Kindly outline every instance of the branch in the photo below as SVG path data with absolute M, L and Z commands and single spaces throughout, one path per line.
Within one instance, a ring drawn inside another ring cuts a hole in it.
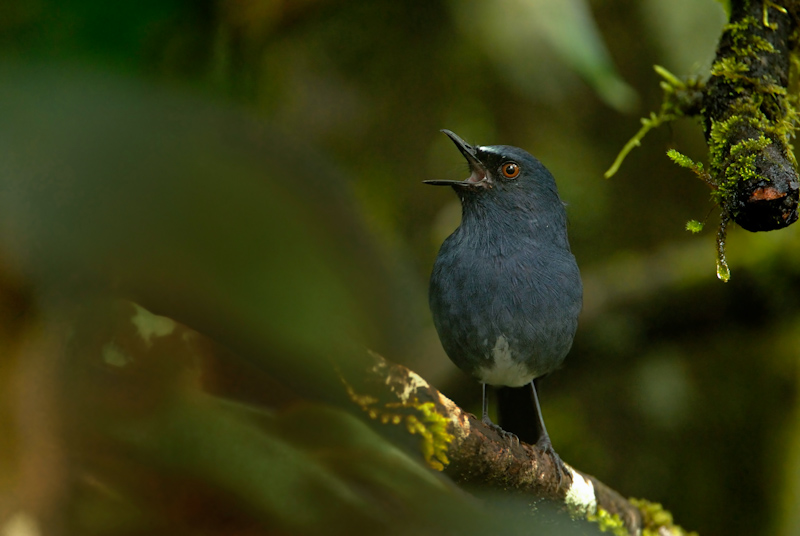
M 733 0 L 731 6 L 730 19 L 720 38 L 716 57 L 706 87 L 702 115 L 709 152 L 710 170 L 716 186 L 715 197 L 737 224 L 750 231 L 765 231 L 782 228 L 796 222 L 799 188 L 796 161 L 789 140 L 793 135 L 797 117 L 795 98 L 789 88 L 791 56 L 796 46 L 792 35 L 798 27 L 791 11 L 797 10 L 794 0 L 771 1 L 767 0 Z
M 656 65 L 665 97 L 659 112 L 643 120 L 643 127 L 626 145 L 606 174 L 607 178 L 614 174 L 629 151 L 639 144 L 644 135 L 653 128 L 682 117 L 698 118 L 702 123 L 708 148 L 708 172 L 701 165 L 674 150 L 667 152 L 673 161 L 690 169 L 710 186 L 712 200 L 721 208 L 721 220 L 717 237 L 717 276 L 724 281 L 729 281 L 730 272 L 725 259 L 726 224 L 732 220 L 745 229 L 753 232 L 780 229 L 797 221 L 800 198 L 800 179 L 797 172 L 797 163 L 790 140 L 800 119 L 797 88 L 800 64 L 797 60 L 800 7 L 798 0 L 731 0 L 730 19 L 723 29 L 708 80 L 704 82 L 694 78 L 683 80 Z M 702 227 L 701 222 L 689 221 L 687 229 L 697 233 Z
M 363 379 L 344 378 L 352 400 L 373 419 L 392 425 L 403 425 L 410 436 L 422 436 L 422 453 L 432 467 L 441 470 L 459 484 L 475 484 L 504 491 L 525 494 L 560 504 L 574 517 L 599 522 L 604 529 L 616 529 L 615 533 L 641 534 L 646 527 L 660 530 L 659 534 L 685 534 L 681 528 L 672 524 L 670 515 L 656 506 L 641 500 L 635 505 L 598 480 L 567 465 L 567 473 L 561 480 L 550 456 L 527 444 L 508 440 L 474 416 L 464 411 L 410 369 L 389 362 L 377 354 L 370 353 L 371 361 Z M 658 527 L 652 527 L 656 519 L 660 522 Z

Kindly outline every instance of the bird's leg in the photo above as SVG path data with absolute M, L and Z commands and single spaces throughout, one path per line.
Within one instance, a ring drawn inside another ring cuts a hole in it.
M 533 399 L 537 414 L 540 434 L 536 442 L 535 447 L 549 455 L 553 461 L 555 469 L 558 474 L 558 486 L 560 489 L 563 479 L 563 475 L 568 471 L 564 463 L 555 451 L 546 428 L 542 414 L 535 383 L 533 380 L 531 384 Z
M 503 437 L 519 445 L 519 438 L 513 433 L 505 431 L 503 428 L 491 421 L 488 414 L 488 404 L 487 387 L 486 383 L 482 383 L 482 422 L 496 431 Z
M 487 390 L 486 383 L 482 383 L 482 421 L 486 424 L 493 424 L 490 419 L 488 415 L 488 403 Z

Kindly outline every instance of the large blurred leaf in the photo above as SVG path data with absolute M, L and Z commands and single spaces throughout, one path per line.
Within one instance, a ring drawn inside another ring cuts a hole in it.
M 214 336 L 267 366 L 306 377 L 324 376 L 329 367 L 318 362 L 320 357 L 336 359 L 349 354 L 352 343 L 381 345 L 397 339 L 403 316 L 398 310 L 394 281 L 380 251 L 362 225 L 342 179 L 316 150 L 300 139 L 272 131 L 235 110 L 213 105 L 194 97 L 132 80 L 59 67 L 19 68 L 6 66 L 0 75 L 0 161 L 4 162 L 0 174 L 0 243 L 39 290 L 73 291 L 87 284 L 113 287 L 150 307 Z M 314 385 L 303 379 L 304 388 L 314 392 Z
M 202 349 L 208 346 L 201 336 L 166 318 L 153 316 L 136 304 L 94 297 L 79 304 L 49 304 L 45 309 L 43 326 L 37 337 L 52 341 L 28 357 L 50 382 L 30 381 L 27 388 L 43 387 L 49 382 L 54 430 L 50 430 L 51 448 L 62 449 L 60 469 L 44 476 L 45 485 L 70 489 L 57 503 L 60 516 L 44 515 L 45 525 L 56 519 L 63 533 L 102 536 L 144 534 L 484 534 L 500 529 L 507 534 L 527 534 L 535 526 L 545 534 L 566 534 L 546 527 L 555 520 L 545 506 L 533 520 L 529 518 L 530 507 L 523 498 L 503 501 L 507 509 L 499 516 L 422 464 L 421 457 L 405 453 L 353 415 L 341 409 L 313 402 L 296 403 L 293 407 L 269 410 L 211 396 L 202 390 Z M 563 516 L 568 535 L 578 529 Z

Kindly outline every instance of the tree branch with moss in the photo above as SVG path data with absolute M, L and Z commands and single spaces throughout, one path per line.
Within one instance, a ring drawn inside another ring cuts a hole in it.
M 319 359 L 317 372 L 332 373 L 332 392 L 307 398 L 287 387 L 295 382 L 278 366 L 275 375 L 261 376 L 260 389 L 277 397 L 275 407 L 224 397 L 207 384 L 218 359 L 235 360 L 233 355 L 202 334 L 169 317 L 157 315 L 128 300 L 93 295 L 80 302 L 51 305 L 41 324 L 21 335 L 19 363 L 25 365 L 21 392 L 35 394 L 35 405 L 46 405 L 60 426 L 30 414 L 29 400 L 19 409 L 46 438 L 45 443 L 62 454 L 46 483 L 54 495 L 46 509 L 22 504 L 44 521 L 61 514 L 70 519 L 90 501 L 100 501 L 111 520 L 126 513 L 144 526 L 161 527 L 177 518 L 185 527 L 204 523 L 191 505 L 207 500 L 225 510 L 233 497 L 238 523 L 294 534 L 432 534 L 437 533 L 479 534 L 518 527 L 524 530 L 503 534 L 564 534 L 551 529 L 535 532 L 553 519 L 551 506 L 570 515 L 565 534 L 584 534 L 583 522 L 615 535 L 682 536 L 687 534 L 659 504 L 626 498 L 600 481 L 567 465 L 562 474 L 549 454 L 501 433 L 465 411 L 408 368 L 390 362 L 375 353 L 357 351 L 344 360 Z M 94 484 L 82 493 L 58 493 L 75 473 Z M 43 454 L 24 440 L 19 450 L 38 462 Z M 42 485 L 35 475 L 20 475 L 19 489 Z M 477 498 L 493 495 L 496 507 L 481 508 Z M 66 533 L 81 533 L 81 519 Z M 306 375 L 301 383 L 314 385 L 314 379 Z M 172 496 L 185 498 L 176 502 L 161 499 Z M 137 504 L 135 514 L 126 508 Z
M 689 533 L 673 523 L 671 515 L 657 504 L 643 500 L 627 499 L 594 477 L 581 472 L 566 464 L 567 472 L 562 477 L 550 456 L 531 446 L 500 435 L 496 430 L 462 409 L 411 370 L 389 362 L 377 354 L 370 353 L 370 363 L 363 378 L 342 378 L 352 402 L 371 419 L 391 428 L 399 429 L 418 442 L 418 450 L 431 468 L 442 471 L 460 485 L 478 485 L 505 492 L 527 495 L 561 505 L 572 517 L 596 523 L 602 530 L 621 535 L 636 534 L 684 535 Z
M 790 141 L 797 123 L 798 17 L 800 6 L 795 0 L 731 0 L 729 7 L 729 21 L 724 28 L 718 44 L 716 57 L 707 80 L 703 82 L 696 79 L 681 80 L 661 67 L 655 69 L 663 78 L 664 101 L 660 110 L 643 121 L 644 126 L 624 148 L 605 176 L 609 177 L 616 172 L 625 156 L 653 128 L 682 117 L 697 118 L 703 127 L 708 148 L 708 171 L 688 157 L 672 150 L 667 153 L 676 163 L 693 171 L 710 186 L 712 200 L 721 208 L 721 220 L 717 240 L 717 275 L 725 282 L 731 276 L 725 258 L 726 225 L 732 220 L 748 231 L 767 231 L 786 227 L 798 219 L 797 207 L 800 190 L 795 155 Z M 703 225 L 693 220 L 686 228 L 696 233 Z

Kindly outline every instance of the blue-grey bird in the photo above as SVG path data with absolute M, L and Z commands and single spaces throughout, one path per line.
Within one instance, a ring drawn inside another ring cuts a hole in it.
M 520 148 L 509 146 L 471 146 L 451 131 L 442 130 L 452 140 L 468 162 L 471 173 L 464 181 L 430 180 L 424 183 L 452 187 L 462 202 L 462 220 L 459 226 L 442 244 L 431 275 L 429 300 L 435 326 L 447 355 L 459 367 L 483 384 L 483 421 L 489 424 L 486 385 L 497 386 L 499 423 L 502 430 L 551 453 L 561 465 L 553 449 L 543 421 L 534 381 L 558 368 L 571 348 L 582 303 L 582 284 L 578 266 L 568 243 L 566 209 L 558 194 L 554 178 L 539 160 Z

